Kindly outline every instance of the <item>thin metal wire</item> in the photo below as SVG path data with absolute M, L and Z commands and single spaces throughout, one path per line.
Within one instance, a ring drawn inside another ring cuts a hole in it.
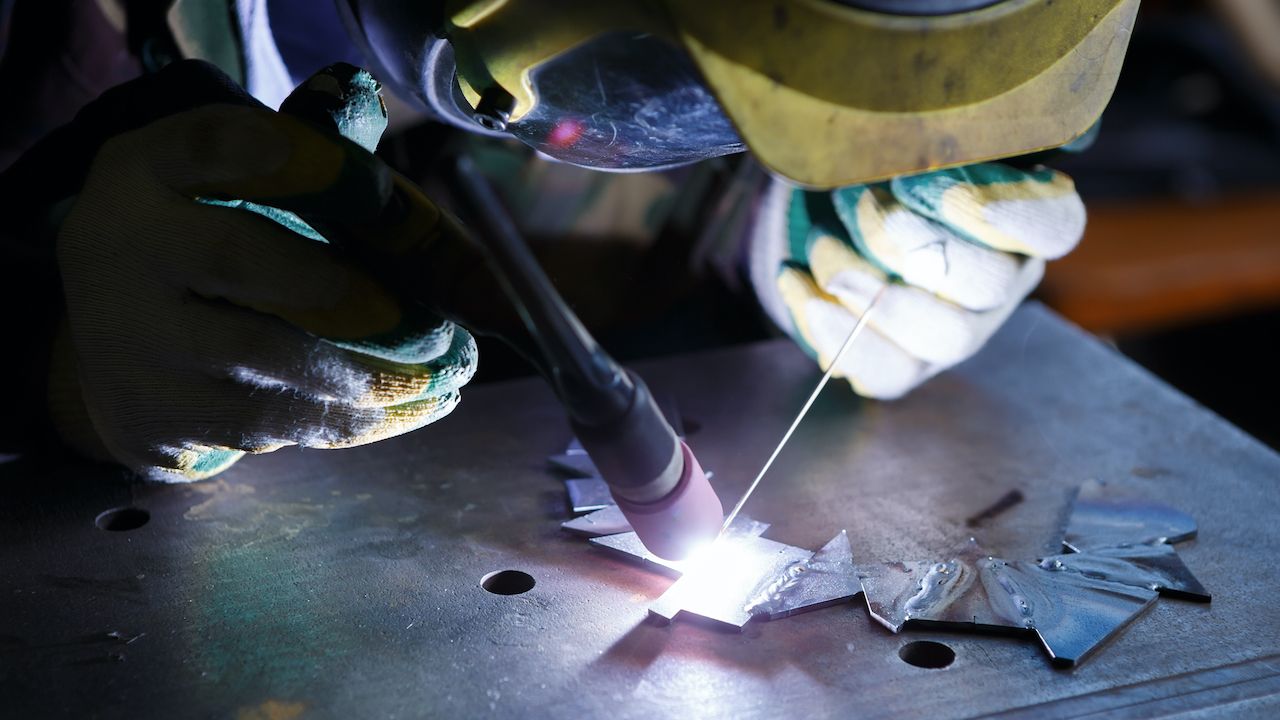
M 837 366 L 867 323 L 878 303 L 891 285 L 885 284 L 876 294 L 859 318 L 828 366 L 819 382 L 782 438 L 742 497 L 726 517 L 719 534 L 723 534 L 740 512 L 810 409 L 832 376 Z

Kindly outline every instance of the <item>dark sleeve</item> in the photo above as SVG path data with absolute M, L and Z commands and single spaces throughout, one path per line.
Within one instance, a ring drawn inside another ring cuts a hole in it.
M 0 0 L 0 57 L 3 57 L 9 36 L 9 21 L 14 0 Z
M 142 67 L 129 50 L 124 34 L 113 26 L 103 14 L 96 0 L 0 0 L 12 5 L 9 40 L 4 45 L 0 69 L 0 85 L 5 91 L 4 111 L 0 115 L 0 170 L 4 169 L 19 155 L 50 130 L 70 121 L 78 110 L 95 99 L 105 90 L 138 76 Z
M 54 436 L 48 416 L 46 398 L 50 350 L 54 334 L 63 313 L 62 294 L 54 256 L 52 239 L 39 227 L 45 223 L 31 216 L 27 221 L 14 218 L 7 209 L 0 219 L 5 226 L 0 232 L 0 312 L 3 316 L 0 358 L 0 386 L 4 391 L 4 402 L 0 406 L 0 454 L 25 452 L 51 445 Z

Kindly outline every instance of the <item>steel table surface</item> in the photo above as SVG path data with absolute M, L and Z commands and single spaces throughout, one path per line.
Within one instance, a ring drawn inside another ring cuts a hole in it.
M 938 557 L 971 535 L 1005 557 L 1030 557 L 1057 550 L 1057 530 L 1076 485 L 1094 477 L 1193 513 L 1201 535 L 1178 551 L 1215 598 L 1209 606 L 1163 598 L 1080 668 L 1054 670 L 1034 641 L 919 630 L 895 636 L 871 621 L 861 600 L 731 632 L 691 623 L 645 624 L 646 607 L 672 581 L 626 563 L 558 529 L 567 512 L 565 490 L 545 461 L 570 439 L 563 412 L 537 378 L 473 388 L 454 414 L 424 432 L 342 452 L 286 450 L 245 460 L 216 480 L 184 486 L 142 485 L 109 468 L 21 460 L 0 465 L 0 715 L 8 717 L 611 717 L 956 717 L 1001 712 L 1051 718 L 1107 711 L 1125 717 L 1171 713 L 1274 716 L 1280 706 L 1280 621 L 1275 564 L 1280 456 L 1036 304 L 1024 306 L 979 355 L 897 403 L 866 402 L 833 382 L 745 511 L 774 525 L 766 536 L 813 550 L 847 527 L 858 562 Z M 737 498 L 784 430 L 819 374 L 802 352 L 780 340 L 639 364 L 654 390 L 675 394 L 693 446 L 727 503 Z M 957 652 L 953 665 L 937 671 L 900 661 L 898 648 L 917 638 L 942 641 Z M 501 568 L 528 571 L 538 583 L 527 593 L 502 597 L 480 588 L 481 576 Z M 126 504 L 147 509 L 151 521 L 134 531 L 109 533 L 94 526 L 97 513 Z M 1026 499 L 973 529 L 964 522 L 1014 488 Z

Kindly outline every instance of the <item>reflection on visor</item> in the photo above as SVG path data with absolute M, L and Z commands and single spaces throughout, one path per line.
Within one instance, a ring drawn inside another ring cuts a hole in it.
M 652 169 L 743 151 L 745 147 L 683 49 L 653 36 L 619 32 L 598 37 L 537 67 L 530 75 L 537 103 L 529 113 L 507 126 L 508 132 L 547 155 L 569 163 L 605 169 Z

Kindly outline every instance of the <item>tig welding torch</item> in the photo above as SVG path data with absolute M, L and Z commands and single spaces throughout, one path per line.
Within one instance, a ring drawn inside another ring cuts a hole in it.
M 692 549 L 713 539 L 722 519 L 722 506 L 689 446 L 678 438 L 640 377 L 618 365 L 592 338 L 546 277 L 489 184 L 468 158 L 458 161 L 455 186 L 468 214 L 480 231 L 476 236 L 483 247 L 487 262 L 523 321 L 525 354 L 540 368 L 569 413 L 573 429 L 611 489 L 614 499 L 647 548 L 661 557 L 680 560 Z
M 568 411 L 572 428 L 610 488 L 613 498 L 647 549 L 660 557 L 678 560 L 715 539 L 723 518 L 723 507 L 690 449 L 675 433 L 642 380 L 612 359 L 595 341 L 546 276 L 490 185 L 467 157 L 458 160 L 450 180 L 459 205 L 474 229 L 465 228 L 404 177 L 391 173 L 386 203 L 370 221 L 357 226 L 302 214 L 306 220 L 351 253 L 401 297 L 412 299 L 477 334 L 501 338 L 538 369 Z

